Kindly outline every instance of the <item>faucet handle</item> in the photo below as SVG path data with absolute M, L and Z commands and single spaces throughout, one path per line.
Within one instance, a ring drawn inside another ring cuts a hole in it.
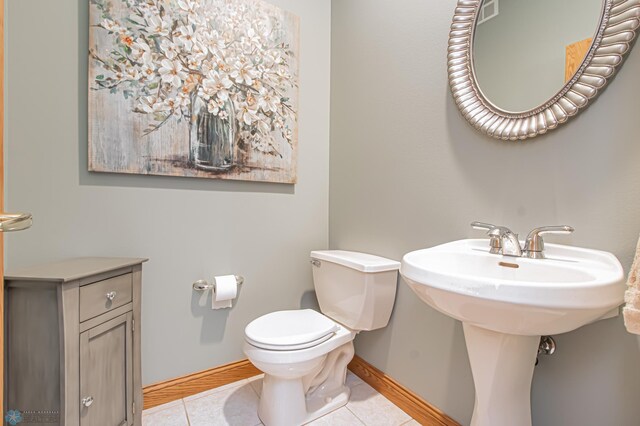
M 560 226 L 547 226 L 535 228 L 528 234 L 525 244 L 525 250 L 527 257 L 531 258 L 540 259 L 544 259 L 544 242 L 541 235 L 546 234 L 569 234 L 574 232 L 574 228 L 566 225 Z
M 472 222 L 471 225 L 474 229 L 482 230 L 486 230 L 488 235 L 492 237 L 502 237 L 512 232 L 510 229 L 504 226 L 495 225 L 481 222 Z
M 475 229 L 482 230 L 490 231 L 493 229 L 499 227 L 496 225 L 491 224 L 475 221 L 470 224 L 471 227 Z
M 506 228 L 496 225 L 475 221 L 470 224 L 472 228 L 480 230 L 486 230 L 488 235 L 490 236 L 490 253 L 495 254 L 499 254 L 502 247 L 500 236 L 501 230 Z

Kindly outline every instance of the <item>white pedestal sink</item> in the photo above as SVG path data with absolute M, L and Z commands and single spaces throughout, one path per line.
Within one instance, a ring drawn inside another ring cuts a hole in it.
M 489 242 L 485 239 L 456 241 L 431 248 L 410 252 L 403 257 L 400 273 L 411 288 L 424 302 L 448 316 L 462 321 L 475 385 L 476 397 L 471 426 L 531 426 L 530 389 L 540 336 L 568 332 L 605 317 L 622 303 L 625 288 L 623 270 L 615 256 L 606 252 L 552 244 L 546 244 L 546 260 L 504 256 L 489 253 Z

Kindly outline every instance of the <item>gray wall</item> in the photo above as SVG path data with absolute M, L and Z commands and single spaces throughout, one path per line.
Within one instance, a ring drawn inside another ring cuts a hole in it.
M 456 1 L 386 0 L 335 0 L 332 5 L 332 70 L 330 196 L 330 247 L 370 252 L 398 259 L 406 252 L 466 237 L 482 237 L 468 225 L 474 219 L 507 225 L 523 234 L 538 224 L 569 224 L 576 227 L 575 235 L 547 240 L 612 251 L 628 269 L 640 229 L 640 145 L 638 138 L 640 131 L 640 52 L 637 47 L 611 86 L 589 108 L 571 122 L 545 136 L 523 143 L 501 142 L 483 136 L 468 125 L 453 103 L 447 82 L 446 57 L 448 33 Z M 613 318 L 557 337 L 558 351 L 554 356 L 542 359 L 535 372 L 532 397 L 534 425 L 603 425 L 630 426 L 639 424 L 640 354 L 638 338 L 626 333 L 621 318 Z M 472 414 L 474 393 L 461 324 L 426 306 L 400 281 L 393 317 L 387 329 L 360 334 L 355 342 L 358 354 L 466 425 Z
M 309 250 L 328 247 L 329 88 L 330 68 L 330 0 L 272 0 L 301 17 L 301 75 L 298 185 L 286 185 L 87 173 L 87 73 L 88 1 L 19 0 L 7 2 L 7 134 L 6 209 L 32 211 L 35 221 L 32 230 L 9 236 L 7 247 L 8 268 L 73 256 L 138 256 L 151 258 L 143 270 L 143 382 L 148 384 L 241 359 L 244 326 L 253 318 L 274 310 L 295 308 L 312 303 L 312 282 L 308 259 Z M 212 311 L 191 292 L 192 281 L 228 273 L 242 274 L 247 279 L 233 310 Z
M 337 0 L 330 6 L 328 0 L 272 0 L 301 16 L 302 41 L 299 182 L 296 186 L 86 173 L 86 70 L 87 2 L 7 1 L 7 209 L 32 211 L 37 219 L 32 230 L 7 237 L 8 268 L 78 255 L 150 256 L 144 270 L 143 329 L 143 371 L 146 384 L 241 359 L 242 329 L 253 318 L 273 310 L 313 305 L 312 284 L 307 258 L 310 249 L 327 247 L 327 234 L 332 247 L 366 251 L 399 259 L 407 251 L 480 234 L 467 226 L 474 219 L 503 223 L 524 234 L 535 225 L 567 223 L 576 226 L 576 234 L 555 241 L 613 251 L 628 268 L 640 227 L 638 112 L 640 53 L 634 51 L 612 86 L 584 113 L 558 130 L 527 143 L 505 143 L 486 138 L 468 126 L 451 101 L 446 78 L 446 44 L 455 0 L 437 1 Z M 557 336 L 559 351 L 536 367 L 533 395 L 535 425 L 636 425 L 640 414 L 636 396 L 640 394 L 639 341 L 625 332 L 620 317 Z M 401 282 L 390 327 L 362 334 L 356 339 L 357 353 L 463 423 L 469 423 L 473 402 L 473 386 L 460 324 L 427 307 Z M 191 281 L 220 273 L 241 273 L 248 279 L 233 310 L 211 312 L 190 290 Z M 329 136 L 329 87 L 331 58 L 331 186 L 328 206 Z M 334 43 L 330 53 L 330 18 Z
M 566 46 L 593 36 L 598 28 L 604 0 L 535 0 L 502 0 L 499 4 L 499 15 L 477 26 L 474 38 L 474 67 L 481 90 L 492 103 L 507 111 L 526 111 L 545 103 L 563 87 L 565 80 Z

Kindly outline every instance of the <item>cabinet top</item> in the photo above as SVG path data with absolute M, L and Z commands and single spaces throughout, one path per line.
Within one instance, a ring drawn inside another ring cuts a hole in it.
M 81 258 L 73 258 L 55 262 L 40 264 L 28 267 L 12 269 L 5 274 L 5 280 L 51 281 L 62 282 L 66 282 L 81 279 L 90 276 L 136 265 L 147 261 L 149 259 L 143 258 L 122 258 L 100 257 L 83 257 Z

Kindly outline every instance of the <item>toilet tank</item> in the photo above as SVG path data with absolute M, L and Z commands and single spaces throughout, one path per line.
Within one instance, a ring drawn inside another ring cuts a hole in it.
M 397 273 L 400 266 L 400 262 L 373 255 L 356 252 L 337 250 L 328 250 L 324 251 L 311 251 L 311 259 L 314 284 L 321 312 L 331 318 L 354 331 L 372 330 L 384 327 L 388 324 L 394 303 L 397 285 Z

